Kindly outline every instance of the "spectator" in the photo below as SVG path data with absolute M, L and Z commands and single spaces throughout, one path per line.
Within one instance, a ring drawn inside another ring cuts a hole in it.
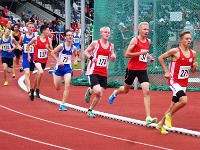
M 61 20 L 59 20 L 57 26 L 57 30 L 60 32 L 64 32 L 64 28 L 62 23 Z
M 4 18 L 9 18 L 8 14 L 8 10 L 6 5 L 2 11 L 2 12 Z
M 5 28 L 6 27 L 7 19 L 3 17 L 2 12 L 0 12 L 0 22 L 2 26 L 3 24 Z
M 194 28 L 189 21 L 186 21 L 186 27 L 185 25 L 184 30 L 189 30 L 191 32 L 192 38 L 193 39 L 190 45 L 190 48 L 193 49 L 194 39 L 195 35 L 195 31 Z
M 73 10 L 74 20 L 77 20 L 78 18 L 77 14 L 78 16 L 78 1 L 76 0 L 74 0 L 73 6 Z
M 36 17 L 38 17 L 34 14 L 33 14 L 30 19 L 30 22 L 36 23 Z
M 23 12 L 21 14 L 21 18 L 22 22 L 27 22 L 28 19 L 29 21 L 29 16 L 25 14 L 27 13 Z

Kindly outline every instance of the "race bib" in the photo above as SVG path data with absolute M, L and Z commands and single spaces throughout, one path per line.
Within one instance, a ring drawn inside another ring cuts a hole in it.
M 96 65 L 96 66 L 100 66 L 105 67 L 107 66 L 108 58 L 108 56 L 98 55 L 98 59 Z
M 34 53 L 34 48 L 31 44 L 29 48 L 30 49 L 30 53 Z M 24 53 L 27 53 L 27 44 L 24 44 Z
M 8 51 L 10 48 L 11 50 L 11 48 L 10 44 L 2 44 L 2 50 L 4 51 Z
M 180 66 L 178 77 L 178 79 L 184 79 L 189 77 L 189 72 L 191 68 L 191 66 Z
M 63 62 L 63 64 L 70 64 L 71 62 L 71 55 L 62 54 L 60 58 L 61 62 Z
M 147 62 L 147 54 L 141 54 L 139 57 L 139 61 L 143 62 Z M 143 50 L 142 48 L 141 53 L 142 51 L 146 51 L 148 50 Z
M 47 51 L 49 50 L 45 49 L 38 49 L 38 58 L 47 58 Z
M 74 38 L 74 43 L 79 43 L 80 42 L 79 38 Z

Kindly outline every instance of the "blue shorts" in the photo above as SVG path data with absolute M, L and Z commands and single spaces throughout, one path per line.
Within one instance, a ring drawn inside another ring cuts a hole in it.
M 72 69 L 70 65 L 65 65 L 61 67 L 58 67 L 57 71 L 56 69 L 55 71 L 55 75 L 60 76 L 64 76 L 66 74 L 72 74 Z
M 34 71 L 35 65 L 32 60 L 30 63 L 27 59 L 26 57 L 26 59 L 22 59 L 22 65 L 23 69 L 29 68 L 31 70 L 29 71 Z

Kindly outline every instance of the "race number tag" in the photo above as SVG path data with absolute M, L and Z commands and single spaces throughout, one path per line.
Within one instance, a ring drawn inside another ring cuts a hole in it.
M 10 44 L 2 44 L 2 50 L 4 51 L 8 51 L 10 48 L 11 50 L 11 48 Z
M 63 64 L 70 64 L 71 62 L 71 55 L 62 54 L 60 58 L 61 62 L 63 62 Z
M 189 72 L 191 68 L 191 66 L 180 66 L 178 77 L 178 79 L 184 79 L 189 77 Z
M 34 53 L 34 48 L 31 44 L 29 48 L 30 49 L 30 53 Z M 24 53 L 27 53 L 27 44 L 24 44 Z
M 79 38 L 74 38 L 74 43 L 79 43 L 80 42 Z
M 147 54 L 141 54 L 139 57 L 139 61 L 143 62 L 147 62 Z M 141 49 L 141 52 L 146 51 L 148 50 Z
M 38 58 L 47 58 L 47 51 L 49 50 L 45 49 L 38 49 Z
M 100 66 L 105 67 L 107 66 L 108 58 L 108 56 L 98 55 L 98 59 L 96 65 L 96 66 Z

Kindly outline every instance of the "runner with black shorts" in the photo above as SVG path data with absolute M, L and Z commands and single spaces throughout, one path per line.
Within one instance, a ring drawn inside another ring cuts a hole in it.
M 157 122 L 157 118 L 151 118 L 150 113 L 150 102 L 149 85 L 149 81 L 147 73 L 147 59 L 148 59 L 152 62 L 154 61 L 154 57 L 153 57 L 148 54 L 149 50 L 150 41 L 147 37 L 147 36 L 149 32 L 149 24 L 146 22 L 141 22 L 138 27 L 139 33 L 140 34 L 136 37 L 132 38 L 128 47 L 125 54 L 125 57 L 130 59 L 127 66 L 124 84 L 124 86 L 122 86 L 118 89 L 113 92 L 109 98 L 109 103 L 112 104 L 118 94 L 128 93 L 131 88 L 135 78 L 137 77 L 141 85 L 144 97 L 144 103 L 146 115 L 146 124 L 154 123 Z

